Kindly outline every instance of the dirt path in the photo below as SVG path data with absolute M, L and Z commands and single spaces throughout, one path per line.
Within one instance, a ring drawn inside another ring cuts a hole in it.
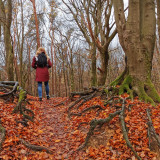
M 72 154 L 77 148 L 83 144 L 89 130 L 91 120 L 96 119 L 103 119 L 109 116 L 110 113 L 113 113 L 117 110 L 112 106 L 107 106 L 99 114 L 97 110 L 89 110 L 80 116 L 71 115 L 71 119 L 68 118 L 67 111 L 69 104 L 60 105 L 56 107 L 56 105 L 66 100 L 66 98 L 52 98 L 49 100 L 44 99 L 42 102 L 39 102 L 37 97 L 28 96 L 29 103 L 25 104 L 27 108 L 32 110 L 35 115 L 34 122 L 28 120 L 28 127 L 16 122 L 22 120 L 22 115 L 12 113 L 13 109 L 18 102 L 9 103 L 7 104 L 0 100 L 0 110 L 2 126 L 6 129 L 6 135 L 5 140 L 2 146 L 2 150 L 0 153 L 0 159 L 5 160 L 65 160 L 63 159 L 72 160 L 91 160 L 95 159 L 98 160 L 115 159 L 119 160 L 126 159 L 136 159 L 132 152 L 127 146 L 125 141 L 124 141 L 118 116 L 101 128 L 94 129 L 94 133 L 90 139 L 88 147 L 83 151 L 75 152 Z M 146 126 L 148 120 L 146 114 L 146 110 L 148 107 L 152 108 L 152 120 L 154 123 L 155 129 L 157 134 L 160 135 L 160 105 L 153 108 L 148 104 L 146 104 L 135 99 L 132 103 L 129 99 L 126 104 L 126 115 L 125 120 L 127 128 L 128 126 L 130 140 L 138 154 L 142 159 L 151 160 L 157 160 L 157 155 L 148 148 L 147 125 Z M 80 113 L 85 109 L 95 105 L 99 105 L 104 107 L 101 99 L 95 97 L 80 107 L 78 111 L 76 106 L 72 109 L 72 113 Z M 20 138 L 32 145 L 47 147 L 53 154 L 46 153 L 46 150 L 40 151 L 35 151 L 32 147 L 28 147 L 21 143 Z M 131 103 L 132 105 L 132 110 L 128 110 Z
M 75 138 L 75 127 L 71 120 L 70 121 L 67 115 L 67 106 L 63 105 L 61 105 L 57 107 L 55 107 L 55 105 L 60 103 L 60 101 L 56 101 L 58 100 L 51 98 L 53 99 L 48 100 L 44 100 L 44 101 L 40 103 L 41 102 L 38 103 L 40 111 L 39 112 L 39 118 L 41 119 L 38 130 L 41 135 L 40 137 L 40 141 L 45 141 L 48 145 L 47 147 L 51 149 L 53 152 L 53 159 L 60 159 L 67 158 L 74 149 L 75 151 L 76 145 L 77 147 L 81 144 L 81 142 Z

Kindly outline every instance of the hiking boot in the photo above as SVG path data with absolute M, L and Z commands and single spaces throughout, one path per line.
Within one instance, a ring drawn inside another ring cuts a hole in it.
M 42 98 L 39 98 L 39 101 L 42 101 Z
M 50 99 L 50 96 L 47 96 L 47 99 Z

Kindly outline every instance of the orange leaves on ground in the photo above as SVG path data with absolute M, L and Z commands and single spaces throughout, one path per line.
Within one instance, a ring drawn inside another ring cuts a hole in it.
M 54 141 L 57 143 L 61 141 L 60 139 L 59 139 Z
M 127 115 L 125 118 L 125 122 L 128 122 L 130 119 L 131 118 Z
M 140 156 L 144 159 L 151 159 L 157 155 L 155 153 L 151 154 L 151 152 L 149 148 L 148 149 L 147 124 L 147 120 L 146 110 L 149 106 L 150 109 L 152 107 L 148 104 L 141 102 L 136 98 L 134 102 L 129 99 L 126 100 L 126 111 L 125 116 L 126 114 L 125 120 L 128 131 L 129 138 L 134 148 L 137 152 L 139 156 Z M 106 146 L 103 147 L 106 149 L 98 148 L 98 153 L 95 154 L 95 153 L 94 149 L 90 149 L 86 151 L 86 156 L 83 152 L 84 157 L 89 157 L 87 156 L 94 158 L 100 157 L 106 159 L 106 157 L 116 159 L 125 159 L 130 158 L 135 159 L 132 152 L 126 145 L 126 143 L 123 137 L 119 121 L 117 116 L 109 123 L 109 127 L 113 129 L 114 130 L 114 134 L 113 135 L 109 140 Z M 88 111 L 88 114 L 85 114 L 81 117 L 72 117 L 73 125 L 77 126 L 82 122 L 89 122 L 96 117 L 96 119 L 104 118 L 108 117 L 109 114 L 114 112 L 117 110 L 113 107 L 108 105 L 105 107 L 103 106 L 103 102 L 98 98 L 97 97 L 87 102 L 82 106 L 78 109 L 81 111 L 85 108 L 87 108 L 94 105 L 99 105 L 106 109 L 102 111 L 101 111 L 97 117 L 96 112 L 96 110 L 92 111 Z M 156 120 L 154 121 L 155 116 L 159 116 L 160 112 L 154 113 L 156 112 L 153 112 L 154 117 L 152 117 L 155 125 L 156 131 L 159 131 L 160 127 L 160 120 Z M 80 136 L 84 132 L 86 136 L 86 129 L 89 129 L 88 125 L 84 126 L 82 126 L 82 132 L 78 132 L 76 127 L 71 128 L 75 130 L 76 136 Z M 121 96 L 124 98 L 129 97 L 127 96 L 129 95 L 125 94 Z M 94 135 L 100 134 L 99 133 L 99 132 L 95 132 Z M 121 103 L 117 105 L 121 106 Z M 104 147 L 108 147 L 107 149 Z M 84 138 L 85 140 L 85 135 Z
M 112 130 L 111 134 L 107 134 L 108 138 L 105 144 L 106 145 L 102 144 L 96 147 L 89 147 L 84 151 L 76 152 L 73 154 L 71 153 L 83 144 L 87 135 L 89 128 L 89 123 L 92 119 L 96 119 L 107 118 L 109 114 L 115 112 L 116 108 L 108 105 L 105 107 L 102 100 L 98 97 L 92 99 L 84 104 L 80 107 L 78 112 L 80 112 L 86 108 L 90 107 L 94 105 L 99 105 L 105 109 L 97 114 L 97 109 L 90 110 L 80 116 L 72 116 L 71 119 L 68 119 L 67 111 L 68 107 L 63 105 L 57 107 L 53 107 L 66 99 L 67 98 L 52 98 L 49 100 L 44 99 L 43 102 L 40 103 L 37 98 L 31 96 L 27 96 L 27 98 L 32 100 L 30 105 L 26 107 L 32 109 L 35 114 L 35 118 L 34 122 L 28 122 L 29 126 L 25 127 L 20 123 L 17 124 L 15 120 L 19 120 L 23 117 L 18 114 L 12 114 L 13 109 L 16 104 L 5 104 L 2 102 L 0 102 L 0 106 L 1 108 L 0 112 L 2 116 L 2 125 L 6 128 L 7 132 L 7 136 L 5 141 L 3 145 L 3 150 L 1 153 L 0 158 L 7 159 L 12 159 L 12 157 L 23 159 L 44 159 L 48 160 L 52 159 L 56 160 L 57 159 L 76 159 L 77 157 L 80 159 L 111 159 L 125 159 L 130 158 L 134 160 L 135 158 L 131 150 L 127 146 L 125 141 L 123 137 L 119 121 L 119 117 L 117 115 L 108 125 L 108 130 Z M 125 120 L 128 131 L 128 135 L 131 142 L 134 148 L 142 159 L 152 160 L 156 157 L 155 153 L 151 152 L 148 146 L 147 127 L 147 123 L 146 108 L 152 108 L 149 104 L 142 103 L 136 98 L 133 102 L 127 98 Z M 16 137 L 17 135 L 32 144 L 44 146 L 49 148 L 53 153 L 51 155 L 45 152 L 36 152 L 28 149 L 24 146 L 18 143 L 19 139 Z M 158 106 L 152 109 L 152 117 L 153 123 L 157 133 L 160 135 L 160 107 Z M 92 135 L 95 136 L 101 134 L 99 130 Z M 122 97 L 129 97 L 125 93 Z M 80 125 L 81 122 L 87 122 L 82 124 Z

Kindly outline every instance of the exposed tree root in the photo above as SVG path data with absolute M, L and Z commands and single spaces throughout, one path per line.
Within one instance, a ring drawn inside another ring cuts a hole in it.
M 60 103 L 54 106 L 55 107 L 57 107 L 65 104 L 64 103 L 63 101 L 62 103 Z
M 116 87 L 118 85 L 122 83 L 125 77 L 128 73 L 128 70 L 126 66 L 125 69 L 120 76 L 119 76 L 112 82 L 111 82 L 110 86 Z
M 104 102 L 104 106 L 105 106 L 109 105 L 108 104 L 113 106 L 111 107 L 122 108 L 122 106 L 115 105 L 119 102 L 120 102 L 120 97 L 118 96 L 114 96 L 110 98 Z M 114 100 L 115 98 L 116 100 Z M 117 99 L 118 99 L 119 100 L 117 100 Z
M 95 90 L 95 92 L 87 97 L 83 98 L 83 100 L 77 107 L 78 110 L 80 106 L 81 106 L 86 102 L 90 100 L 95 97 L 97 92 Z
M 84 124 L 88 125 L 88 122 L 82 122 L 78 125 L 77 129 L 78 129 Z
M 90 95 L 94 92 L 98 90 L 97 88 L 92 87 L 92 90 L 87 90 L 83 92 L 72 92 L 70 96 L 70 99 L 73 100 L 75 98 L 73 97 L 79 95 L 81 97 L 85 96 Z
M 3 127 L 1 123 L 0 124 L 0 131 L 1 137 L 0 146 L 0 150 L 2 150 L 2 145 L 5 139 L 6 131 L 4 127 Z
M 74 106 L 78 104 L 77 109 L 79 109 L 80 106 L 83 105 L 85 102 L 89 101 L 91 99 L 96 96 L 97 91 L 94 91 L 91 95 L 83 96 L 79 98 L 78 100 L 77 100 L 71 106 L 69 106 L 69 108 L 68 108 L 68 115 L 70 117 L 71 114 L 71 109 L 73 109 L 74 108 Z M 78 104 L 79 102 L 80 104 Z M 82 101 L 82 102 L 81 101 Z M 81 103 L 80 102 L 81 102 Z
M 14 93 L 14 91 L 15 93 L 19 84 L 18 82 L 12 81 L 0 81 L 0 87 L 8 88 L 9 89 L 13 89 L 7 93 L 1 94 L 0 97 L 7 97 L 9 95 Z
M 136 152 L 131 144 L 130 140 L 129 142 L 128 134 L 126 129 L 125 120 L 125 99 L 123 99 L 122 106 L 122 110 L 120 114 L 120 119 L 122 130 L 123 136 L 125 140 L 127 145 L 132 151 L 135 155 L 138 160 L 142 160 L 141 159 L 138 155 L 137 152 Z
M 80 102 L 82 100 L 84 100 L 82 99 L 88 96 L 84 96 L 74 102 L 73 104 L 69 106 L 68 111 L 68 115 L 70 115 L 70 112 L 73 107 L 74 109 L 74 106 Z
M 127 92 L 130 96 L 130 97 L 132 100 L 135 95 L 139 97 L 139 99 L 150 103 L 154 106 L 155 106 L 155 103 L 160 102 L 160 97 L 155 88 L 153 84 L 149 78 L 143 81 L 138 79 L 138 78 L 129 75 L 128 72 L 123 72 L 117 79 L 109 85 L 114 87 L 118 85 L 120 86 L 119 89 L 119 95 L 124 94 L 122 93 Z
M 14 81 L 1 81 L 0 84 L 1 89 L 2 87 L 8 89 L 6 90 L 10 90 L 8 92 L 0 95 L 0 98 L 6 99 L 6 98 L 10 97 L 10 96 L 14 98 L 14 96 L 16 96 L 18 97 L 18 103 L 17 104 L 13 111 L 13 113 L 15 113 L 19 112 L 23 115 L 23 119 L 22 124 L 24 124 L 24 126 L 26 126 L 27 120 L 33 121 L 34 117 L 34 115 L 33 111 L 30 111 L 32 110 L 26 108 L 25 105 L 26 95 L 27 95 L 26 91 L 22 88 L 17 85 L 19 85 L 18 82 Z M 16 94 L 16 92 L 19 92 L 18 96 Z
M 75 113 L 70 113 L 70 116 L 80 116 L 84 113 L 93 109 L 97 109 L 98 107 L 98 110 L 105 110 L 99 105 L 95 105 L 90 107 L 84 109 L 84 110 L 81 111 L 83 112 Z
M 93 92 L 87 92 L 87 95 L 81 93 L 82 96 L 77 100 L 69 107 L 68 112 L 69 116 L 75 115 L 76 116 L 82 116 L 82 114 L 91 109 L 95 109 L 97 108 L 102 109 L 97 106 L 92 106 L 83 110 L 83 111 L 76 113 L 72 113 L 71 110 L 75 107 L 73 106 L 77 106 L 76 109 L 79 109 L 79 107 L 92 98 L 96 96 L 97 96 L 96 92 L 101 92 L 104 97 L 105 95 L 105 98 L 108 98 L 109 92 L 112 92 L 117 93 L 117 88 L 120 95 L 126 92 L 131 96 L 125 99 L 118 96 L 113 96 L 106 101 L 104 105 L 111 105 L 112 107 L 116 107 L 118 110 L 114 113 L 110 114 L 108 118 L 104 119 L 96 120 L 98 119 L 93 119 L 90 123 L 90 128 L 87 134 L 85 141 L 76 151 L 83 149 L 87 146 L 91 136 L 93 135 L 96 127 L 101 127 L 108 122 L 117 115 L 119 115 L 120 122 L 122 130 L 122 133 L 127 145 L 131 150 L 134 154 L 137 159 L 140 160 L 142 159 L 134 149 L 130 141 L 129 140 L 128 134 L 125 122 L 125 105 L 126 99 L 131 98 L 132 100 L 134 96 L 138 96 L 140 99 L 146 101 L 144 102 L 149 102 L 153 105 L 155 105 L 155 102 L 160 102 L 160 98 L 151 81 L 149 80 L 144 81 L 146 82 L 142 82 L 134 77 L 129 76 L 127 71 L 124 71 L 120 77 L 119 77 L 112 83 L 113 87 L 112 86 L 106 89 L 100 90 Z M 159 136 L 155 133 L 151 119 L 149 115 L 149 111 L 147 111 L 147 114 L 149 118 L 148 127 L 149 144 L 154 150 L 155 151 L 160 153 L 160 140 Z M 131 103 L 128 107 L 128 111 L 131 111 L 132 104 Z M 156 148 L 153 147 L 156 141 Z M 116 105 L 117 103 L 121 103 L 121 105 Z M 77 127 L 79 128 L 83 123 L 82 123 Z M 118 85 L 120 85 L 118 87 L 114 87 Z M 72 95 L 73 98 L 76 94 L 75 93 L 74 96 Z M 119 110 L 119 108 L 123 109 Z
M 9 97 L 10 95 L 15 96 L 16 96 L 16 92 L 19 92 L 18 98 L 18 102 L 16 106 L 13 111 L 13 113 L 17 113 L 18 112 L 23 115 L 23 117 L 22 121 L 17 121 L 15 122 L 20 123 L 24 126 L 27 127 L 28 125 L 28 120 L 33 121 L 34 117 L 34 112 L 32 110 L 28 109 L 25 107 L 26 101 L 26 95 L 27 95 L 26 91 L 22 89 L 22 88 L 18 86 L 18 82 L 8 82 L 4 81 L 6 82 L 0 82 L 0 87 L 8 88 L 6 89 L 7 93 L 1 94 L 0 97 L 1 98 L 5 99 Z M 34 145 L 31 144 L 22 139 L 19 140 L 19 141 L 28 148 L 35 151 L 44 151 L 50 154 L 52 154 L 52 152 L 47 148 L 42 146 Z M 3 127 L 0 122 L 0 132 L 1 138 L 0 145 L 0 149 L 2 149 L 2 143 L 4 142 L 5 138 L 5 133 L 6 131 L 4 127 Z M 12 91 L 7 91 L 10 90 Z
M 21 121 L 17 121 L 15 122 L 20 123 L 25 127 L 29 126 L 28 125 L 28 122 L 27 124 L 28 120 L 24 119 Z
M 160 154 L 160 137 L 157 135 L 153 125 L 152 120 L 150 116 L 150 110 L 149 109 L 145 110 L 147 111 L 148 121 L 147 125 L 148 123 L 148 131 L 149 143 L 149 147 L 151 150 L 156 152 Z
M 86 147 L 87 146 L 90 139 L 90 138 L 94 133 L 95 128 L 97 127 L 101 128 L 104 124 L 108 123 L 117 115 L 119 115 L 119 117 L 122 129 L 123 136 L 125 140 L 127 145 L 132 151 L 135 155 L 138 160 L 142 160 L 141 159 L 138 155 L 136 151 L 134 149 L 129 140 L 128 135 L 126 128 L 125 121 L 124 122 L 125 116 L 125 100 L 127 100 L 120 97 L 117 96 L 115 97 L 110 98 L 107 102 L 109 102 L 110 101 L 118 98 L 120 101 L 121 103 L 122 101 L 122 107 L 121 105 L 122 110 L 119 110 L 113 113 L 109 114 L 109 116 L 107 118 L 103 119 L 98 119 L 100 120 L 94 119 L 90 122 L 90 128 L 87 134 L 84 144 L 83 144 L 76 150 L 78 151 Z M 83 113 L 91 109 L 97 108 L 97 107 L 99 108 L 98 104 L 97 106 L 93 106 L 85 109 L 81 112 L 79 113 L 70 113 L 70 115 L 72 115 L 81 116 L 82 114 Z
M 109 114 L 109 117 L 105 118 L 107 119 L 102 119 L 96 120 L 98 119 L 93 119 L 90 123 L 90 128 L 88 134 L 87 132 L 87 136 L 83 145 L 82 145 L 76 150 L 78 151 L 82 149 L 87 146 L 88 143 L 90 138 L 93 134 L 94 133 L 94 129 L 98 126 L 101 127 L 106 123 L 110 122 L 115 116 L 121 113 L 121 111 L 117 111 L 114 113 Z
M 23 111 L 22 110 L 22 104 L 26 98 L 26 90 L 25 92 L 22 88 L 18 87 L 19 92 L 20 90 L 18 102 L 16 107 L 14 108 L 13 113 L 17 113 L 19 110 L 22 114 Z
M 52 152 L 47 148 L 42 146 L 34 145 L 31 144 L 22 139 L 20 139 L 20 142 L 28 148 L 35 151 L 44 151 L 50 154 L 52 154 Z
M 16 87 L 19 89 L 17 89 L 20 93 L 19 92 L 19 97 L 18 102 L 16 106 L 13 111 L 13 113 L 21 112 L 19 113 L 23 115 L 23 119 L 25 119 L 29 120 L 33 122 L 34 116 L 34 112 L 31 110 L 26 108 L 25 105 L 22 104 L 25 103 L 26 95 L 27 94 L 25 90 L 24 90 L 20 87 Z M 24 123 L 21 124 L 25 124 L 26 127 L 26 124 Z M 25 122 L 27 122 L 26 120 Z M 29 114 L 26 114 L 27 113 Z

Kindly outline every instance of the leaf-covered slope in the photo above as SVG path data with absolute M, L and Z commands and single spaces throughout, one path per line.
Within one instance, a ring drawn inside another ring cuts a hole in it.
M 103 160 L 108 159 L 117 159 L 117 160 L 130 158 L 135 160 L 135 156 L 133 153 L 127 146 L 122 133 L 119 121 L 119 117 L 117 116 L 107 124 L 100 129 L 97 127 L 89 141 L 89 146 L 82 150 L 76 151 L 84 142 L 90 126 L 89 124 L 92 119 L 97 119 L 106 118 L 111 113 L 115 112 L 117 105 L 121 106 L 121 104 L 110 105 L 104 106 L 102 100 L 97 97 L 90 100 L 77 109 L 72 110 L 73 113 L 79 113 L 89 107 L 97 105 L 101 106 L 104 109 L 99 111 L 100 108 L 90 109 L 78 116 L 73 115 L 69 118 L 67 114 L 68 106 L 67 104 L 56 106 L 62 102 L 66 102 L 66 98 L 52 98 L 49 100 L 44 99 L 41 103 L 36 97 L 26 96 L 30 104 L 27 104 L 27 108 L 34 110 L 35 117 L 34 122 L 29 121 L 28 126 L 24 127 L 21 123 L 17 123 L 22 117 L 18 114 L 11 114 L 16 104 L 16 100 L 12 103 L 5 103 L 0 100 L 0 106 L 1 124 L 6 130 L 6 139 L 2 145 L 2 149 L 0 153 L 0 158 L 5 159 L 32 159 L 53 159 L 53 160 L 66 158 L 67 159 L 99 159 Z M 157 134 L 160 134 L 160 106 L 153 108 L 148 104 L 143 103 L 136 99 L 132 102 L 128 99 L 125 104 L 126 108 L 125 116 L 125 120 L 128 133 L 129 139 L 134 149 L 142 159 L 150 160 L 156 159 L 156 154 L 149 149 L 149 139 L 147 133 L 148 124 L 147 126 L 148 119 L 146 111 L 147 108 L 152 108 L 152 116 L 151 117 Z M 51 152 L 50 154 L 45 151 L 35 151 L 26 147 L 20 140 L 20 138 L 33 145 L 43 146 L 49 149 Z

